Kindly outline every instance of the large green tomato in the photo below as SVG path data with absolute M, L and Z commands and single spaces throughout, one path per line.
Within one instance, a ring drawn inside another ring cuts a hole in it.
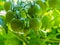
M 5 2 L 4 7 L 4 8 L 6 11 L 10 10 L 12 5 L 11 2 Z
M 11 26 L 12 30 L 16 31 L 20 31 L 25 28 L 25 24 L 24 20 L 17 19 L 13 19 L 11 22 Z
M 40 9 L 38 5 L 35 5 L 31 6 L 28 10 L 28 14 L 32 17 L 36 17 L 36 12 L 37 14 L 40 10 Z
M 46 3 L 41 1 L 42 0 L 37 0 L 36 2 L 41 8 L 43 13 L 44 12 L 45 12 L 47 7 Z
M 8 11 L 6 15 L 6 22 L 10 23 L 13 18 L 15 18 L 14 13 L 15 12 L 9 11 Z
M 39 30 L 40 29 L 42 24 L 41 25 L 41 20 L 37 18 L 34 18 L 30 19 L 30 27 L 34 30 Z
M 59 8 L 60 6 L 60 0 L 48 0 L 49 7 L 52 8 Z

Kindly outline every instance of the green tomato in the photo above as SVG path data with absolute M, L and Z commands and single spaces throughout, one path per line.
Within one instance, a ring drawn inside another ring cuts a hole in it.
M 10 23 L 13 18 L 15 18 L 14 13 L 15 12 L 9 11 L 8 11 L 6 15 L 6 22 Z
M 11 22 L 11 27 L 13 31 L 20 31 L 25 28 L 25 24 L 24 20 L 17 19 L 13 19 Z
M 59 8 L 60 6 L 60 0 L 48 0 L 49 7 L 52 8 Z
M 56 0 L 48 0 L 49 7 L 50 7 L 54 8 L 56 5 Z
M 48 15 L 47 15 L 43 17 L 42 20 L 42 27 L 46 28 L 49 27 L 50 27 L 50 25 L 51 17 Z
M 12 5 L 11 2 L 5 2 L 4 7 L 4 8 L 6 11 L 10 10 Z
M 40 29 L 42 24 L 41 25 L 41 20 L 37 18 L 34 18 L 30 19 L 30 27 L 34 30 L 39 30 Z
M 40 9 L 38 5 L 35 5 L 31 6 L 28 10 L 28 14 L 32 17 L 36 17 L 36 12 L 37 14 L 40 10 Z
M 36 3 L 40 6 L 43 11 L 47 11 L 46 10 L 47 5 L 43 2 L 41 0 L 37 0 Z

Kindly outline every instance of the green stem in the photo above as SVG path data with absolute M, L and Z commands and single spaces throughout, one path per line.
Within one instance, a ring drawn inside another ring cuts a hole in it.
M 28 45 L 28 43 L 26 39 L 20 36 L 17 36 L 17 33 L 15 33 L 9 30 L 9 32 L 10 32 L 19 40 L 26 43 Z

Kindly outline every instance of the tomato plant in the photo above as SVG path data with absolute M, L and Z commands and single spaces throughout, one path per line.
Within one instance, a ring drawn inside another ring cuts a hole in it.
M 4 10 L 6 12 L 5 16 L 4 16 L 0 14 L 0 45 L 60 45 L 60 1 L 58 0 L 30 0 L 32 1 L 28 0 L 30 1 L 26 0 L 25 2 L 21 0 L 15 0 L 17 1 L 13 0 L 4 0 L 4 3 L 3 0 L 0 0 L 0 11 Z

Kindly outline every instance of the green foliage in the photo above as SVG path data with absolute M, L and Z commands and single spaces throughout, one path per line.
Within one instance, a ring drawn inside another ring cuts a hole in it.
M 40 0 L 28 1 L 24 2 L 22 1 L 20 2 L 19 0 L 15 3 L 17 4 L 15 6 L 14 0 L 12 1 L 9 0 L 8 2 L 5 2 L 4 7 L 5 12 L 6 10 L 6 15 L 4 16 L 0 16 L 0 45 L 50 45 L 48 44 L 53 45 L 59 45 L 60 39 L 60 1 L 58 0 Z M 0 6 L 1 11 L 2 9 L 2 7 Z
M 4 16 L 0 16 L 0 24 L 5 30 L 7 34 L 8 32 L 8 28 L 5 22 L 5 17 Z
M 0 37 L 0 45 L 4 45 L 4 40 L 5 40 L 3 36 L 1 34 Z
M 4 9 L 3 6 L 0 5 L 0 11 Z

